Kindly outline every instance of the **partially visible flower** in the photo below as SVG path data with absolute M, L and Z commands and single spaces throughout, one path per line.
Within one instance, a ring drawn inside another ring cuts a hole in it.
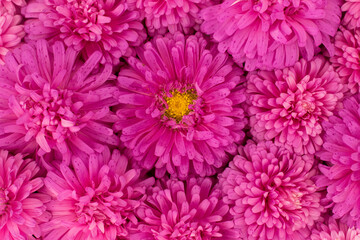
M 345 0 L 345 2 L 342 6 L 341 10 L 345 13 L 342 23 L 346 28 L 350 30 L 360 28 L 360 13 L 359 15 L 360 9 L 360 0 Z
M 360 229 L 353 227 L 349 227 L 345 224 L 340 222 L 338 223 L 334 218 L 330 218 L 327 224 L 322 223 L 318 223 L 316 228 L 312 229 L 311 240 L 359 240 L 360 238 Z
M 24 0 L 0 0 L 0 12 L 4 10 L 8 12 L 9 14 L 13 14 L 14 15 L 17 11 L 17 7 L 22 7 L 26 5 L 26 1 Z
M 136 2 L 142 2 L 142 6 L 144 13 L 147 28 L 152 35 L 156 32 L 164 34 L 168 29 L 170 33 L 175 33 L 176 31 L 180 31 L 188 34 L 193 27 L 198 28 L 198 25 L 202 23 L 202 21 L 199 16 L 200 10 L 211 5 L 212 5 L 213 0 L 184 0 L 180 1 L 176 0 L 139 0 Z
M 242 141 L 244 134 L 242 130 L 247 122 L 241 105 L 245 100 L 242 73 L 241 69 L 237 68 L 226 54 L 220 53 L 199 34 L 186 37 L 179 33 L 174 35 L 160 36 L 145 44 L 143 48 L 139 49 L 139 59 L 129 58 L 129 68 L 124 68 L 119 72 L 118 83 L 119 91 L 117 95 L 119 103 L 117 115 L 120 119 L 114 126 L 115 130 L 121 130 L 121 139 L 126 147 L 130 149 L 134 158 L 144 169 L 150 169 L 155 166 L 157 177 L 162 177 L 166 171 L 183 179 L 192 174 L 207 176 L 215 174 L 217 169 L 223 166 L 229 159 L 228 153 L 236 153 L 236 144 Z
M 338 73 L 343 83 L 347 89 L 352 94 L 359 93 L 360 77 L 360 29 L 351 30 L 349 31 L 342 27 L 341 27 L 335 37 L 335 55 L 331 58 L 331 62 L 332 62 L 335 69 Z
M 92 154 L 86 159 L 81 159 L 76 157 L 72 158 L 72 166 L 67 166 L 62 163 L 58 169 L 50 170 L 44 180 L 45 186 L 43 192 L 51 196 L 52 200 L 47 205 L 48 209 L 52 214 L 52 219 L 48 222 L 41 225 L 45 239 L 57 240 L 82 239 L 111 240 L 127 238 L 129 230 L 136 226 L 137 222 L 134 212 L 140 205 L 142 201 L 146 198 L 145 191 L 148 187 L 152 186 L 154 182 L 154 178 L 141 179 L 140 171 L 127 168 L 128 160 L 115 149 L 111 155 L 107 148 L 102 154 Z
M 341 12 L 340 7 L 340 1 L 336 0 L 231 0 L 225 0 L 222 4 L 209 7 L 205 9 L 201 12 L 201 17 L 205 20 L 200 29 L 207 34 L 211 34 L 216 41 L 219 42 L 218 48 L 221 53 L 227 51 L 233 55 L 235 61 L 239 64 L 245 63 L 245 70 L 251 71 L 257 69 L 267 70 L 280 69 L 286 67 L 292 66 L 302 57 L 310 61 L 322 43 L 332 56 L 334 53 L 334 48 L 330 40 L 335 34 L 340 23 Z
M 324 163 L 318 166 L 323 175 L 319 176 L 316 184 L 320 187 L 326 187 L 327 192 L 326 199 L 329 203 L 329 207 L 332 207 L 333 217 L 336 219 L 340 219 L 345 222 L 350 226 L 355 226 L 360 229 L 360 96 L 356 95 L 344 100 L 344 108 L 339 111 L 335 116 L 330 117 L 328 122 L 323 122 L 324 133 L 324 140 L 323 149 L 317 154 Z
M 22 240 L 33 239 L 32 235 L 38 238 L 41 237 L 40 223 L 48 221 L 51 217 L 50 213 L 46 211 L 45 202 L 46 204 L 49 200 L 48 196 L 36 192 L 43 186 L 43 179 L 36 176 L 39 170 L 39 168 L 34 160 L 27 158 L 25 160 L 21 154 L 11 155 L 6 150 L 0 150 L 0 233 L 1 239 L 8 240 Z
M 221 190 L 214 184 L 210 178 L 192 178 L 184 182 L 173 179 L 170 180 L 158 181 L 156 186 L 149 190 L 149 195 L 143 205 L 137 210 L 137 214 L 140 220 L 139 222 L 138 233 L 132 239 L 177 240 L 238 240 L 239 236 L 238 231 L 234 229 L 234 223 L 232 217 L 229 213 L 229 206 L 221 200 L 222 198 Z
M 323 208 L 320 204 L 321 195 L 317 191 L 315 184 L 311 179 L 316 174 L 316 168 L 313 168 L 314 163 L 314 159 L 312 155 L 306 155 L 300 156 L 282 147 L 275 146 L 271 141 L 266 142 L 261 142 L 257 144 L 250 142 L 244 147 L 239 147 L 239 153 L 219 177 L 221 188 L 225 194 L 224 201 L 231 207 L 230 212 L 234 217 L 235 221 L 235 227 L 241 229 L 243 238 L 250 240 L 300 240 L 307 239 L 310 233 L 310 229 L 320 217 Z
M 109 62 L 115 64 L 119 64 L 119 58 L 123 56 L 131 56 L 134 52 L 132 47 L 140 45 L 146 39 L 146 33 L 139 19 L 139 12 L 134 10 L 129 10 L 128 5 L 125 0 L 84 0 L 80 1 L 74 0 L 59 0 L 55 1 L 39 0 L 31 0 L 23 10 L 24 16 L 28 19 L 25 23 L 25 30 L 28 34 L 28 40 L 48 39 L 52 41 L 62 39 L 67 46 L 72 46 L 78 51 L 82 50 L 83 55 L 86 57 L 90 56 L 93 52 L 101 51 L 103 55 L 101 63 Z
M 249 109 L 251 132 L 255 139 L 260 140 L 274 140 L 277 146 L 284 146 L 289 149 L 293 149 L 297 153 L 301 154 L 308 153 L 312 154 L 320 148 L 323 142 L 321 136 L 322 131 L 321 122 L 331 116 L 338 105 L 343 96 L 341 83 L 338 75 L 330 64 L 322 57 L 317 57 L 308 63 L 305 59 L 302 59 L 292 67 L 281 70 L 276 70 L 272 72 L 265 71 L 253 72 L 248 75 L 247 91 L 249 95 Z
M 102 56 L 101 52 L 94 52 L 85 63 L 77 56 L 77 52 L 71 48 L 65 49 L 61 42 L 56 42 L 53 46 L 48 46 L 46 40 L 41 40 L 33 45 L 27 44 L 6 56 L 5 65 L 0 67 L 0 147 L 19 152 L 23 151 L 29 153 L 38 152 L 39 156 L 52 151 L 59 151 L 63 155 L 65 160 L 69 162 L 71 154 L 102 152 L 106 144 L 119 145 L 119 140 L 112 130 L 112 123 L 115 119 L 108 106 L 114 105 L 113 92 L 117 89 L 111 81 L 112 66 L 108 64 L 101 69 L 98 64 Z
M 11 11 L 11 5 L 3 5 L 8 3 L 0 1 L 0 65 L 4 65 L 4 58 L 8 51 L 18 46 L 25 35 L 24 26 L 20 24 L 22 19 L 21 15 L 14 15 L 14 12 Z

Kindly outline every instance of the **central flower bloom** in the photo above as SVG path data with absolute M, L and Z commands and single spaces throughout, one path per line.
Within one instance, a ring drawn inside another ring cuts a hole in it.
M 189 90 L 185 92 L 182 93 L 177 90 L 170 91 L 171 97 L 164 97 L 165 102 L 166 101 L 167 105 L 167 109 L 165 112 L 165 116 L 169 117 L 167 118 L 172 118 L 179 122 L 182 120 L 183 116 L 188 115 L 191 111 L 192 110 L 188 107 L 193 103 L 193 101 L 197 99 L 197 96 L 194 90 Z
M 141 163 L 137 164 L 146 169 L 156 168 L 155 175 L 161 178 L 166 172 L 185 178 L 191 173 L 207 176 L 215 174 L 217 169 L 224 165 L 228 160 L 229 154 L 236 153 L 236 146 L 244 137 L 243 129 L 246 122 L 241 104 L 245 101 L 242 73 L 227 56 L 210 47 L 200 33 L 187 37 L 177 32 L 175 35 L 159 36 L 152 41 L 145 44 L 138 55 L 139 59 L 132 57 L 128 59 L 129 67 L 121 69 L 118 79 L 118 91 L 116 96 L 120 104 L 115 109 L 119 120 L 114 126 L 115 130 L 121 131 L 121 139 L 130 152 L 133 158 Z

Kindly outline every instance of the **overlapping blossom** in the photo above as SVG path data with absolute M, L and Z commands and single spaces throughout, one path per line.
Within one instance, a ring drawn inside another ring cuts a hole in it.
M 4 2 L 0 0 L 0 65 L 4 65 L 4 58 L 8 51 L 18 46 L 25 35 L 24 26 L 21 24 L 22 18 L 20 15 L 15 15 L 15 9 L 13 12 L 12 9 L 13 5 L 9 2 L 5 1 Z
M 336 220 L 340 218 L 350 226 L 355 226 L 360 229 L 360 161 L 359 157 L 360 151 L 360 116 L 359 112 L 360 96 L 356 95 L 344 100 L 344 109 L 340 110 L 336 116 L 330 117 L 328 122 L 323 122 L 324 132 L 324 142 L 322 151 L 318 153 L 319 156 L 324 163 L 319 166 L 322 174 L 317 181 L 318 186 L 322 187 L 326 187 L 327 192 L 326 199 L 332 208 L 333 216 Z
M 61 153 L 66 161 L 69 161 L 72 154 L 101 152 L 106 144 L 113 145 L 119 145 L 119 138 L 114 135 L 111 127 L 114 117 L 109 108 L 114 102 L 112 94 L 116 89 L 111 82 L 112 66 L 107 64 L 101 69 L 98 64 L 103 55 L 99 52 L 94 52 L 85 63 L 77 56 L 77 52 L 71 48 L 65 49 L 61 42 L 56 42 L 53 46 L 48 46 L 46 40 L 41 40 L 33 45 L 27 44 L 6 56 L 5 65 L 0 67 L 0 147 L 19 152 L 37 153 L 41 156 L 54 150 Z
M 44 180 L 45 186 L 43 192 L 51 196 L 52 200 L 47 205 L 48 210 L 52 213 L 52 219 L 48 222 L 40 225 L 44 235 L 44 239 L 60 240 L 77 239 L 89 239 L 106 240 L 127 239 L 130 230 L 134 229 L 137 224 L 137 220 L 134 214 L 135 211 L 146 197 L 145 192 L 148 187 L 152 186 L 154 182 L 153 178 L 141 179 L 140 170 L 130 169 L 127 168 L 128 160 L 115 149 L 111 155 L 107 148 L 102 154 L 92 154 L 87 159 L 73 158 L 71 167 L 61 163 L 59 168 L 48 172 L 47 176 Z
M 239 153 L 220 176 L 219 180 L 225 196 L 223 201 L 231 206 L 230 213 L 235 217 L 235 227 L 241 229 L 243 239 L 254 240 L 266 240 L 270 239 L 277 240 L 296 240 L 307 239 L 310 233 L 310 229 L 313 225 L 315 221 L 319 219 L 323 208 L 320 204 L 321 195 L 317 191 L 315 184 L 311 179 L 316 173 L 316 169 L 313 168 L 314 160 L 313 155 L 306 155 L 300 156 L 282 147 L 278 147 L 269 141 L 256 144 L 250 141 L 246 146 L 239 148 Z
M 129 68 L 124 68 L 119 72 L 118 83 L 119 90 L 117 94 L 119 105 L 117 114 L 120 119 L 114 126 L 116 130 L 121 130 L 121 139 L 126 147 L 131 150 L 134 159 L 138 161 L 143 168 L 149 169 L 155 166 L 157 178 L 163 176 L 166 171 L 182 178 L 194 173 L 204 176 L 211 175 L 228 161 L 227 153 L 236 153 L 236 146 L 244 137 L 242 130 L 246 123 L 243 110 L 240 105 L 245 101 L 242 73 L 225 54 L 219 53 L 199 34 L 187 37 L 179 33 L 173 35 L 159 36 L 139 50 L 139 59 L 129 58 Z
M 302 154 L 307 153 L 314 154 L 321 146 L 323 142 L 321 135 L 322 132 L 321 121 L 326 120 L 333 114 L 343 96 L 342 89 L 343 88 L 338 75 L 330 64 L 322 57 L 316 57 L 312 61 L 308 62 L 302 59 L 293 66 L 282 70 L 253 72 L 248 75 L 247 91 L 249 95 L 249 101 L 250 105 L 249 109 L 251 132 L 255 139 L 260 140 L 274 140 L 277 146 L 283 146 L 296 152 Z
M 80 1 L 74 0 L 60 0 L 56 1 L 36 0 L 31 0 L 23 10 L 24 16 L 29 19 L 25 23 L 25 30 L 28 34 L 27 39 L 32 40 L 44 39 L 53 40 L 63 40 L 67 46 L 72 46 L 78 51 L 82 50 L 83 55 L 87 57 L 97 50 L 103 53 L 102 63 L 109 62 L 115 64 L 119 64 L 119 58 L 123 56 L 129 56 L 133 54 L 133 47 L 138 46 L 143 42 L 146 37 L 144 28 L 139 19 L 140 15 L 137 11 L 128 9 L 128 3 L 124 0 L 84 0 Z
M 26 5 L 26 1 L 24 0 L 0 0 L 0 12 L 4 10 L 8 12 L 8 13 L 13 15 L 18 11 L 16 10 L 21 8 L 19 7 L 22 7 Z
M 210 34 L 219 44 L 218 48 L 220 52 L 228 51 L 234 58 L 237 63 L 241 64 L 245 62 L 245 69 L 250 71 L 256 69 L 271 70 L 275 68 L 280 68 L 292 66 L 298 61 L 300 56 L 310 61 L 322 43 L 332 56 L 334 52 L 334 48 L 329 37 L 334 36 L 340 23 L 341 10 L 340 9 L 340 1 L 334 0 L 284 0 L 226 0 L 221 4 L 204 9 L 201 13 L 201 17 L 205 20 L 200 29 L 205 33 Z
M 43 179 L 36 176 L 39 170 L 39 168 L 33 160 L 28 158 L 24 159 L 20 153 L 13 156 L 4 150 L 0 150 L 0 233 L 1 239 L 8 240 L 24 240 L 31 239 L 34 237 L 40 238 L 41 236 L 40 223 L 48 221 L 51 217 L 44 204 L 48 202 L 49 200 L 47 196 L 36 192 L 43 186 Z
M 359 15 L 360 9 L 360 0 L 345 0 L 344 4 L 342 6 L 341 10 L 346 13 L 345 14 L 344 17 L 341 23 L 349 29 L 355 29 L 360 28 L 360 13 Z
M 353 227 L 349 228 L 346 224 L 339 222 L 337 222 L 334 218 L 330 217 L 326 224 L 322 223 L 318 223 L 316 227 L 312 230 L 311 239 L 312 240 L 356 240 L 360 239 L 360 229 Z
M 234 229 L 234 223 L 232 217 L 228 211 L 230 207 L 221 200 L 222 196 L 221 191 L 216 184 L 216 187 L 210 178 L 192 178 L 184 182 L 174 179 L 162 181 L 158 181 L 156 186 L 149 190 L 149 195 L 143 205 L 137 210 L 137 214 L 140 220 L 137 234 L 133 235 L 131 239 L 164 240 L 239 240 L 238 231 Z
M 180 1 L 176 0 L 137 0 L 137 5 L 140 5 L 143 10 L 148 31 L 152 34 L 156 33 L 160 33 L 164 34 L 167 30 L 171 33 L 175 33 L 176 31 L 180 31 L 188 34 L 193 27 L 198 28 L 198 26 L 202 21 L 199 16 L 200 10 L 211 5 L 214 0 L 184 0 Z
M 359 92 L 360 76 L 360 29 L 352 30 L 347 30 L 343 27 L 341 27 L 335 37 L 335 55 L 330 59 L 335 69 L 338 73 L 346 90 L 350 91 L 351 95 Z M 360 7 L 360 1 L 359 4 Z

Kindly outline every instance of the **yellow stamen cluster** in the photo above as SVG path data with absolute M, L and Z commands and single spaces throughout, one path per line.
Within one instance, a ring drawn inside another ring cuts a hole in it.
M 193 101 L 197 99 L 197 95 L 196 94 L 193 90 L 189 90 L 185 92 L 182 93 L 177 90 L 170 92 L 172 96 L 173 97 L 166 97 L 164 98 L 168 106 L 168 107 L 165 112 L 165 116 L 169 117 L 167 118 L 172 118 L 179 122 L 182 120 L 183 116 L 187 115 L 192 111 L 189 109 L 189 105 L 193 104 Z

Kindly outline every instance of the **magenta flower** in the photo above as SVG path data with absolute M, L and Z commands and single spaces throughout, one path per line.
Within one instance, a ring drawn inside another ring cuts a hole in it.
M 114 240 L 118 237 L 127 237 L 129 231 L 138 223 L 134 213 L 136 209 L 146 197 L 145 190 L 154 184 L 154 179 L 152 178 L 141 180 L 139 170 L 127 170 L 128 160 L 116 150 L 111 154 L 107 148 L 102 154 L 92 154 L 86 159 L 72 158 L 72 167 L 61 164 L 59 170 L 49 171 L 44 181 L 45 185 L 44 192 L 50 195 L 52 199 L 47 205 L 48 209 L 53 215 L 52 219 L 47 223 L 42 224 L 41 228 L 44 234 L 45 239 L 59 240 L 78 239 Z
M 249 95 L 249 101 L 250 105 L 249 109 L 251 132 L 257 140 L 274 140 L 277 146 L 283 146 L 294 151 L 299 154 L 308 153 L 312 154 L 320 148 L 323 142 L 320 135 L 322 132 L 321 121 L 326 120 L 332 115 L 343 95 L 339 77 L 330 64 L 321 57 L 317 57 L 309 62 L 303 59 L 298 62 L 292 67 L 281 70 L 276 70 L 272 72 L 265 71 L 253 72 L 248 75 L 248 82 L 247 91 Z
M 153 35 L 155 32 L 164 33 L 168 30 L 170 33 L 174 33 L 178 31 L 189 33 L 192 28 L 194 27 L 198 28 L 202 21 L 199 16 L 200 10 L 211 5 L 214 0 L 184 0 L 180 1 L 176 0 L 137 0 L 138 5 L 142 4 L 141 8 L 143 9 L 148 30 Z
M 360 229 L 360 161 L 359 157 L 360 137 L 360 116 L 359 112 L 360 96 L 357 95 L 344 100 L 344 109 L 340 110 L 336 116 L 330 117 L 328 122 L 323 122 L 324 132 L 324 139 L 323 150 L 317 154 L 325 164 L 320 164 L 319 168 L 324 175 L 318 177 L 317 185 L 320 187 L 327 187 L 327 193 L 326 198 L 332 207 L 333 216 L 336 220 L 340 218 L 350 226 L 355 226 Z
M 39 0 L 31 0 L 23 10 L 24 17 L 31 19 L 25 22 L 25 30 L 28 34 L 28 39 L 32 40 L 45 39 L 43 38 L 54 40 L 62 39 L 67 46 L 72 46 L 78 51 L 82 50 L 82 53 L 87 57 L 96 51 L 100 51 L 104 54 L 101 63 L 110 62 L 117 65 L 119 62 L 119 58 L 123 56 L 129 56 L 133 54 L 132 47 L 140 45 L 146 37 L 146 33 L 139 19 L 139 12 L 132 10 L 128 10 L 128 6 L 125 0 L 84 0 L 80 1 L 72 0 L 59 0 L 55 1 Z
M 39 168 L 32 159 L 23 159 L 23 155 L 19 154 L 12 156 L 5 150 L 0 150 L 0 233 L 1 239 L 8 240 L 22 240 L 33 239 L 32 235 L 38 238 L 41 236 L 39 224 L 50 219 L 51 215 L 46 210 L 45 203 L 49 200 L 47 196 L 39 193 L 34 193 L 43 186 L 43 179 L 36 176 L 39 170 Z
M 204 21 L 200 29 L 205 33 L 211 34 L 216 41 L 219 42 L 218 48 L 221 53 L 227 51 L 234 56 L 235 61 L 239 64 L 245 63 L 245 69 L 250 71 L 257 69 L 270 70 L 292 66 L 298 61 L 301 56 L 310 61 L 322 43 L 332 56 L 335 51 L 329 37 L 334 36 L 340 23 L 341 10 L 340 9 L 340 1 L 336 0 L 248 0 L 225 0 L 222 4 L 209 7 L 205 9 L 200 13 Z
M 159 181 L 156 186 L 150 189 L 150 193 L 143 205 L 137 210 L 137 214 L 140 219 L 138 230 L 139 233 L 134 235 L 131 239 L 162 240 L 239 240 L 238 231 L 234 229 L 234 223 L 232 217 L 229 213 L 229 206 L 221 200 L 222 196 L 221 191 L 216 184 L 214 187 L 211 179 L 207 178 L 192 178 L 184 182 L 173 179 L 171 180 Z
M 348 90 L 353 94 L 358 93 L 359 89 L 360 81 L 360 30 L 356 30 L 350 31 L 342 27 L 341 27 L 335 37 L 335 55 L 331 58 L 331 62 L 332 62 L 335 69 L 338 73 L 341 79 L 347 90 Z
M 62 42 L 57 42 L 51 47 L 47 46 L 46 40 L 37 41 L 36 46 L 26 44 L 12 53 L 7 54 L 4 66 L 0 66 L 0 147 L 18 152 L 22 151 L 32 153 L 37 151 L 40 156 L 53 150 L 58 151 L 64 156 L 64 160 L 69 161 L 71 154 L 78 154 L 82 153 L 90 154 L 103 151 L 105 144 L 118 145 L 120 140 L 113 133 L 111 123 L 115 120 L 108 107 L 115 103 L 112 96 L 116 87 L 110 82 L 112 67 L 107 64 L 101 69 L 98 64 L 102 56 L 101 52 L 94 52 L 84 64 L 77 56 L 77 52 L 71 48 L 64 49 Z
M 235 222 L 235 227 L 240 228 L 242 232 L 242 238 L 250 240 L 301 240 L 306 239 L 310 232 L 310 228 L 319 217 L 324 208 L 320 205 L 320 196 L 314 183 L 311 179 L 315 174 L 316 170 L 313 166 L 314 159 L 312 155 L 306 155 L 300 156 L 282 147 L 278 147 L 269 141 L 256 144 L 250 141 L 246 146 L 239 148 L 240 155 L 236 156 L 227 169 L 220 175 L 219 180 L 225 196 L 223 201 L 231 206 L 230 213 L 234 216 Z
M 4 65 L 4 58 L 8 51 L 18 46 L 25 35 L 24 26 L 20 24 L 23 18 L 19 15 L 15 15 L 8 9 L 9 5 L 2 5 L 8 2 L 0 2 L 0 65 Z
M 0 12 L 2 12 L 4 10 L 8 12 L 10 14 L 14 15 L 17 10 L 17 7 L 22 7 L 26 5 L 26 1 L 24 0 L 0 0 Z
M 334 218 L 330 218 L 327 224 L 319 223 L 318 224 L 316 228 L 312 230 L 311 239 L 312 240 L 359 240 L 360 238 L 360 229 L 355 228 L 353 227 L 349 228 L 346 224 L 340 222 L 338 223 Z
M 129 58 L 130 68 L 123 68 L 118 77 L 118 100 L 120 104 L 117 114 L 120 119 L 113 128 L 121 131 L 121 139 L 126 147 L 131 149 L 134 159 L 138 161 L 143 168 L 150 169 L 155 165 L 157 177 L 162 177 L 167 170 L 170 174 L 177 174 L 181 179 L 186 178 L 189 173 L 195 173 L 205 177 L 214 174 L 216 169 L 224 165 L 228 160 L 227 153 L 236 153 L 236 143 L 240 142 L 244 136 L 243 129 L 246 123 L 243 110 L 240 105 L 245 100 L 242 75 L 242 71 L 233 64 L 226 54 L 218 53 L 215 48 L 211 48 L 201 34 L 185 37 L 181 33 L 156 38 L 151 42 L 146 43 L 143 49 L 139 49 L 139 59 Z
M 360 28 L 360 13 L 359 15 L 360 9 L 360 0 L 345 0 L 345 2 L 342 6 L 341 10 L 346 13 L 345 14 L 342 23 L 345 26 L 350 30 Z

